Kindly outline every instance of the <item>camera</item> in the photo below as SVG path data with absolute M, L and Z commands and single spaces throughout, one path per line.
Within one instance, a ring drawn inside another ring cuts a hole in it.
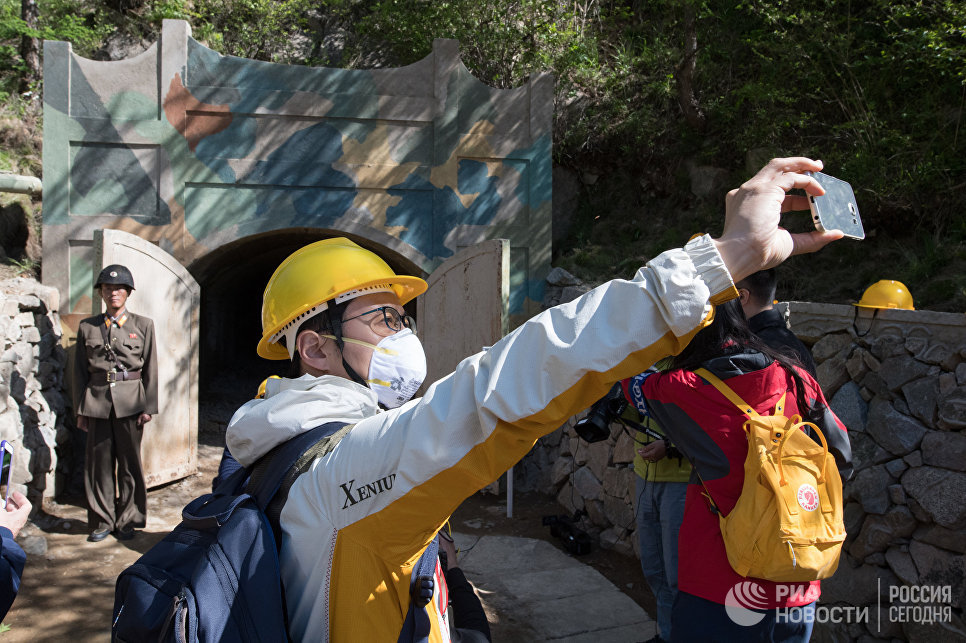
M 621 424 L 624 428 L 631 427 L 655 440 L 665 440 L 667 449 L 667 457 L 681 459 L 683 456 L 679 450 L 667 440 L 665 436 L 651 429 L 644 425 L 622 417 L 629 405 L 626 399 L 620 382 L 617 382 L 605 396 L 592 405 L 587 415 L 575 423 L 574 428 L 579 437 L 589 443 L 599 442 L 607 439 L 610 435 L 610 425 L 615 422 Z
M 569 517 L 561 515 L 551 515 L 542 517 L 542 524 L 545 526 L 550 526 L 551 535 L 562 540 L 564 548 L 570 553 L 574 555 L 583 555 L 591 552 L 591 537 L 584 531 L 575 526 L 574 521 Z
M 592 405 L 586 417 L 578 420 L 574 426 L 574 430 L 585 442 L 592 443 L 605 440 L 610 436 L 610 424 L 618 419 L 624 412 L 628 405 L 620 383 L 616 383 L 605 396 Z

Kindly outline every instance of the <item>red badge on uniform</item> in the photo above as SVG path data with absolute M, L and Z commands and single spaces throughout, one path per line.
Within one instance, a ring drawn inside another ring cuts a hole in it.
M 137 339 L 138 337 L 136 334 L 132 333 L 130 333 L 129 336 L 129 338 L 133 339 Z

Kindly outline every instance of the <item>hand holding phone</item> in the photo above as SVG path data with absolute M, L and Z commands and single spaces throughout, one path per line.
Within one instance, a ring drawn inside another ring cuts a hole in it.
M 849 183 L 820 172 L 804 172 L 812 177 L 825 189 L 825 194 L 821 196 L 808 195 L 808 201 L 816 229 L 820 231 L 841 230 L 846 237 L 858 240 L 864 239 L 865 235 L 854 193 Z
M 32 505 L 22 493 L 14 491 L 11 495 L 4 509 L 0 511 L 0 526 L 9 528 L 15 538 L 27 522 L 30 513 L 32 509 Z
M 0 454 L 2 454 L 2 468 L 0 468 L 0 488 L 2 488 L 4 503 L 5 507 L 11 496 L 12 485 L 13 457 L 14 452 L 12 443 L 2 439 L 0 442 Z

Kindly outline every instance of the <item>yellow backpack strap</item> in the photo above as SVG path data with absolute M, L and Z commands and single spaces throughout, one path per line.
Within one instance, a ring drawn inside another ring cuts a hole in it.
M 826 470 L 829 452 L 827 441 L 824 434 L 818 426 L 811 422 L 794 421 L 802 419 L 796 416 L 790 423 L 790 428 L 785 432 L 785 436 L 781 441 L 779 445 L 777 459 L 780 476 L 780 483 L 783 487 L 786 483 L 783 470 L 781 454 L 786 441 L 793 431 L 802 430 L 806 427 L 810 427 L 819 437 L 821 445 L 824 450 L 824 456 L 822 460 L 822 467 L 819 475 L 817 479 L 818 483 L 824 483 L 826 476 Z
M 694 372 L 711 384 L 746 415 L 752 419 L 760 417 L 758 413 L 729 387 L 720 379 L 705 368 L 699 368 Z M 784 403 L 784 396 L 781 403 Z
M 776 405 L 774 415 L 777 416 L 783 416 L 783 414 L 787 392 L 783 393 L 780 399 Z

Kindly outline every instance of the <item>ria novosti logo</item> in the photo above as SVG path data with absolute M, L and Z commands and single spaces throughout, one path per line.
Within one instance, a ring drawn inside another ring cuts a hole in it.
M 765 617 L 765 612 L 760 610 L 767 610 L 769 603 L 767 592 L 764 587 L 753 581 L 743 581 L 732 587 L 728 592 L 725 599 L 726 612 L 731 620 L 738 625 L 748 627 L 759 624 Z
M 774 584 L 771 590 L 752 580 L 740 581 L 729 590 L 725 598 L 726 613 L 735 624 L 745 627 L 755 626 L 774 610 L 775 623 L 859 623 L 870 624 L 870 611 L 874 608 L 877 615 L 876 631 L 881 632 L 884 618 L 890 623 L 915 623 L 923 625 L 952 622 L 952 610 L 953 594 L 951 585 L 888 586 L 888 607 L 882 603 L 885 596 L 880 578 L 875 592 L 878 596 L 878 605 L 816 605 L 821 592 L 817 584 L 801 583 Z M 787 602 L 794 602 L 799 607 L 768 607 L 774 604 L 780 605 Z
M 812 610 L 799 607 L 771 607 L 769 606 L 791 600 L 800 606 L 808 605 L 817 601 L 820 593 L 819 587 L 808 584 L 778 584 L 769 589 L 752 580 L 747 580 L 738 583 L 729 590 L 725 599 L 726 612 L 731 620 L 738 625 L 749 627 L 759 624 L 767 615 L 773 613 L 777 623 L 789 623 L 814 622 L 814 614 Z M 836 610 L 847 609 L 835 607 Z

